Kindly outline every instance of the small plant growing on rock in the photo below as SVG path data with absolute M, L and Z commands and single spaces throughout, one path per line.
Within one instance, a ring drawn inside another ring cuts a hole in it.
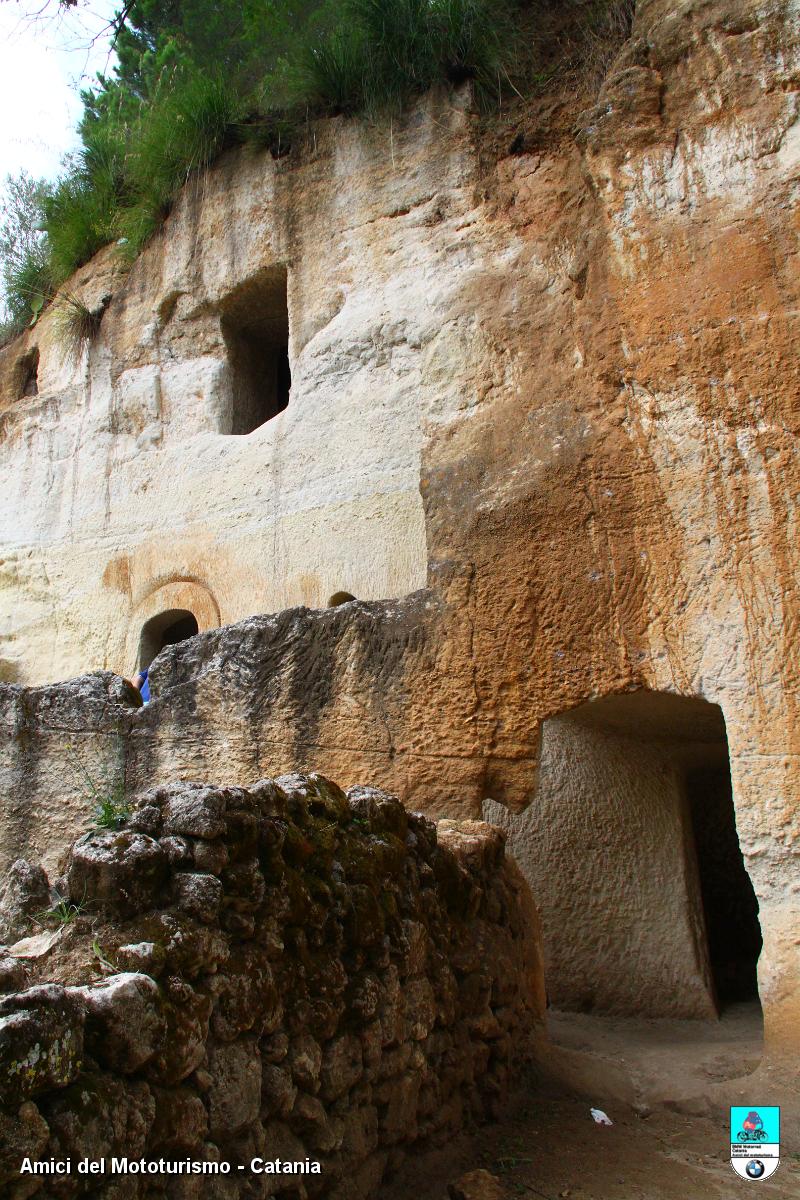
M 62 927 L 69 925 L 86 910 L 86 903 L 83 899 L 77 904 L 71 901 L 66 897 L 57 896 L 55 903 L 48 909 L 38 914 L 39 920 L 53 922 Z
M 94 807 L 92 824 L 94 828 L 115 830 L 123 827 L 130 816 L 130 806 L 125 794 L 124 768 L 120 760 L 124 755 L 124 743 L 120 740 L 119 746 L 118 765 L 107 761 L 101 775 L 97 776 L 87 766 L 79 750 L 71 743 L 67 743 L 68 760 L 73 776 Z
M 78 360 L 85 346 L 91 343 L 97 335 L 110 297 L 105 297 L 98 307 L 91 309 L 77 297 L 69 293 L 63 292 L 56 299 L 56 324 L 58 340 L 65 356 L 74 362 Z
M 104 972 L 115 973 L 117 969 L 104 952 L 96 939 L 92 941 L 92 951 L 101 968 Z
M 118 829 L 124 826 L 130 814 L 130 808 L 121 787 L 116 789 L 113 795 L 99 799 L 95 808 L 94 823 L 97 828 L 106 829 Z

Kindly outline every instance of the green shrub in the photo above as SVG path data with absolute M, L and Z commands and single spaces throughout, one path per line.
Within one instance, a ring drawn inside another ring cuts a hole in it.
M 4 342 L 27 326 L 52 292 L 52 282 L 49 265 L 49 250 L 42 231 L 44 217 L 43 206 L 48 186 L 23 172 L 16 176 L 9 176 L 5 179 L 3 220 L 0 229 L 0 253 L 5 312 L 0 335 Z
M 512 69 L 515 28 L 511 16 L 520 0 L 291 0 L 200 0 L 184 7 L 161 0 L 139 0 L 128 8 L 117 42 L 119 61 L 114 78 L 100 78 L 94 91 L 83 95 L 82 147 L 56 185 L 38 196 L 46 232 L 4 269 L 10 318 L 20 329 L 65 280 L 104 245 L 117 241 L 122 255 L 132 261 L 164 220 L 182 187 L 233 141 L 252 141 L 284 154 L 299 124 L 311 113 L 392 114 L 430 86 L 471 81 L 479 103 L 499 94 Z M 67 326 L 80 327 L 78 315 L 67 313 Z
M 153 103 L 144 110 L 138 126 L 132 131 L 131 148 L 126 164 L 125 176 L 127 192 L 134 201 L 119 213 L 117 227 L 125 242 L 126 255 L 134 257 L 167 214 L 178 193 L 193 173 L 201 169 L 214 159 L 232 137 L 232 128 L 241 115 L 243 105 L 233 86 L 222 80 L 191 72 L 176 80 L 165 81 Z
M 45 222 L 50 260 L 50 273 L 54 286 L 59 286 L 81 265 L 112 240 L 115 232 L 116 199 L 103 184 L 102 180 L 94 181 L 77 171 L 63 177 L 45 203 Z
M 45 225 L 49 248 L 52 278 L 55 286 L 60 286 L 75 270 L 115 237 L 117 211 L 126 187 L 124 174 L 128 135 L 126 126 L 109 113 L 103 121 L 87 117 L 81 125 L 82 149 L 68 161 L 66 172 L 44 201 Z
M 512 65 L 509 6 L 505 0 L 344 0 L 342 15 L 334 27 L 320 30 L 310 27 L 299 48 L 296 64 L 288 69 L 293 100 L 314 109 L 375 114 L 399 109 L 413 96 L 439 83 L 473 81 L 479 101 L 498 92 Z
M 32 323 L 53 293 L 53 280 L 47 243 L 39 247 L 28 250 L 5 273 L 6 304 L 9 315 L 8 324 L 9 332 L 12 336 Z

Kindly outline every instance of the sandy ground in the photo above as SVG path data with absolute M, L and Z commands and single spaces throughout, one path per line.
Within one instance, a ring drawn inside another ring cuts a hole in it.
M 541 1200 L 728 1200 L 757 1192 L 772 1200 L 797 1200 L 800 1195 L 800 1156 L 785 1158 L 772 1180 L 758 1183 L 738 1179 L 729 1164 L 728 1129 L 724 1124 L 707 1118 L 691 1117 L 662 1109 L 644 1117 L 627 1108 L 608 1106 L 613 1127 L 598 1126 L 591 1118 L 588 1101 L 544 1090 L 539 1086 L 518 1100 L 501 1123 L 489 1125 L 425 1162 L 424 1174 L 412 1166 L 381 1192 L 381 1200 L 447 1200 L 447 1184 L 456 1180 L 461 1173 L 481 1167 L 498 1176 L 510 1197 L 537 1197 Z

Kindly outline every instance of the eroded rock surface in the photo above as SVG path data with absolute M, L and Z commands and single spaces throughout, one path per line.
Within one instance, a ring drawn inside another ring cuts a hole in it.
M 33 865 L 22 859 L 17 859 L 10 865 L 0 888 L 0 943 L 11 943 L 32 932 L 37 917 L 50 907 L 50 887 L 47 875 L 40 865 Z
M 77 1078 L 82 1062 L 85 1013 L 77 998 L 65 988 L 56 984 L 41 984 L 21 993 L 11 993 L 0 1000 L 0 1073 L 3 1102 L 11 1106 L 57 1086 L 63 1086 Z
M 646 753 L 654 772 L 606 771 L 612 751 L 579 753 L 604 769 L 572 771 L 574 739 L 555 747 L 546 795 L 536 786 L 545 726 L 589 702 L 630 694 L 683 697 L 718 705 L 740 848 L 755 891 L 763 940 L 757 982 L 765 1019 L 764 1088 L 775 1094 L 775 1071 L 797 1088 L 800 1054 L 798 665 L 798 250 L 800 25 L 796 0 L 638 0 L 632 34 L 587 110 L 531 104 L 490 144 L 463 97 L 431 97 L 393 126 L 391 141 L 344 118 L 321 124 L 307 156 L 227 155 L 190 188 L 125 279 L 105 251 L 68 285 L 89 303 L 112 291 L 99 336 L 80 364 L 63 360 L 49 315 L 0 354 L 4 638 L 0 693 L 3 863 L 22 855 L 53 868 L 90 819 L 76 748 L 95 777 L 124 777 L 132 794 L 157 779 L 255 780 L 312 764 L 347 785 L 367 779 L 437 816 L 479 817 L 484 802 L 529 814 L 517 831 L 532 855 L 558 997 L 566 1003 L 655 1013 L 660 993 L 706 1017 L 714 1007 L 686 828 L 677 818 L 678 766 Z M 244 436 L 233 431 L 236 321 L 283 296 L 293 388 L 286 411 Z M 159 649 L 147 631 L 169 612 L 191 612 L 200 635 L 154 658 L 154 702 L 142 710 L 123 682 L 95 674 L 61 688 L 38 685 L 98 666 L 129 674 Z M 181 903 L 212 916 L 214 885 L 185 878 L 174 883 Z M 39 350 L 38 395 L 18 395 L 19 363 Z M 557 964 L 566 911 L 584 935 Z M 223 871 L 211 851 L 194 848 L 196 873 Z M 185 872 L 183 833 L 161 848 Z M 646 818 L 668 791 L 675 802 L 660 826 Z M 641 934 L 664 929 L 662 954 Z M 357 601 L 322 609 L 345 591 Z M 240 928 L 254 921 L 241 900 Z

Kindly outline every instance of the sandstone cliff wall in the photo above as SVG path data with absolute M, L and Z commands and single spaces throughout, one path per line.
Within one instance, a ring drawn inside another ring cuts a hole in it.
M 798 10 L 796 1 L 641 0 L 631 38 L 575 136 L 553 137 L 531 117 L 521 152 L 491 159 L 463 109 L 432 101 L 386 139 L 334 122 L 305 166 L 226 160 L 186 199 L 110 305 L 81 390 L 43 369 L 40 398 L 9 402 L 6 443 L 9 631 L 22 680 L 41 683 L 91 665 L 127 670 L 150 600 L 166 585 L 164 608 L 199 607 L 197 592 L 212 595 L 222 621 L 306 599 L 317 606 L 330 586 L 371 598 L 427 589 L 384 603 L 259 617 L 164 652 L 153 672 L 157 701 L 128 721 L 130 783 L 196 777 L 251 783 L 265 772 L 307 764 L 351 782 L 367 777 L 437 814 L 478 815 L 486 799 L 535 813 L 542 723 L 596 699 L 638 690 L 718 704 L 724 719 L 739 840 L 759 902 L 764 948 L 758 965 L 768 1063 L 795 1070 L 799 1024 L 797 927 L 798 761 L 797 365 Z M 219 331 L 228 278 L 249 279 L 248 254 L 235 254 L 239 226 L 260 246 L 265 190 L 286 177 L 274 210 L 289 229 L 256 253 L 259 266 L 287 262 L 293 395 L 285 414 L 244 440 L 210 427 L 205 398 L 225 391 L 194 382 L 194 345 L 224 373 Z M 146 422 L 111 426 L 113 387 L 99 384 L 97 360 L 148 373 L 165 317 L 169 347 L 159 384 L 182 418 L 149 443 Z M 392 495 L 392 516 L 365 524 L 348 498 L 344 522 L 316 501 L 347 475 L 347 495 Z M 606 849 L 616 884 L 628 818 L 621 806 Z M 293 450 L 267 485 L 279 429 L 295 428 Z M 71 453 L 96 396 L 104 416 L 78 456 Z M 327 564 L 308 594 L 301 588 L 302 558 Z M 17 713 L 46 694 L 11 690 L 6 701 Z M 340 545 L 364 573 L 354 582 L 342 579 Z M 578 853 L 570 861 L 576 887 L 589 886 Z M 101 467 L 72 478 L 82 455 Z M 45 812 L 58 810 L 57 792 L 41 800 Z M 38 513 L 18 499 L 29 484 Z M 327 279 L 346 297 L 337 309 Z M 244 218 L 226 224 L 226 203 Z
M 397 130 L 390 148 L 382 131 L 340 121 L 321 125 L 299 162 L 273 159 L 268 153 L 232 153 L 188 186 L 163 230 L 125 276 L 109 248 L 70 281 L 69 291 L 92 308 L 110 296 L 99 336 L 77 361 L 63 354 L 56 310 L 1 353 L 3 510 L 2 655 L 6 679 L 39 683 L 105 667 L 131 675 L 137 667 L 142 625 L 163 610 L 189 609 L 203 630 L 253 613 L 279 611 L 300 603 L 321 608 L 338 591 L 373 598 L 405 594 L 426 582 L 425 529 L 419 486 L 422 427 L 467 395 L 480 350 L 470 315 L 458 313 L 462 276 L 481 269 L 471 246 L 472 203 L 470 119 L 461 107 L 434 101 Z M 248 362 L 251 350 L 287 336 L 292 388 L 288 408 L 247 433 L 235 431 L 248 371 L 265 373 L 269 362 Z M 38 357 L 37 395 L 26 395 L 30 355 Z

